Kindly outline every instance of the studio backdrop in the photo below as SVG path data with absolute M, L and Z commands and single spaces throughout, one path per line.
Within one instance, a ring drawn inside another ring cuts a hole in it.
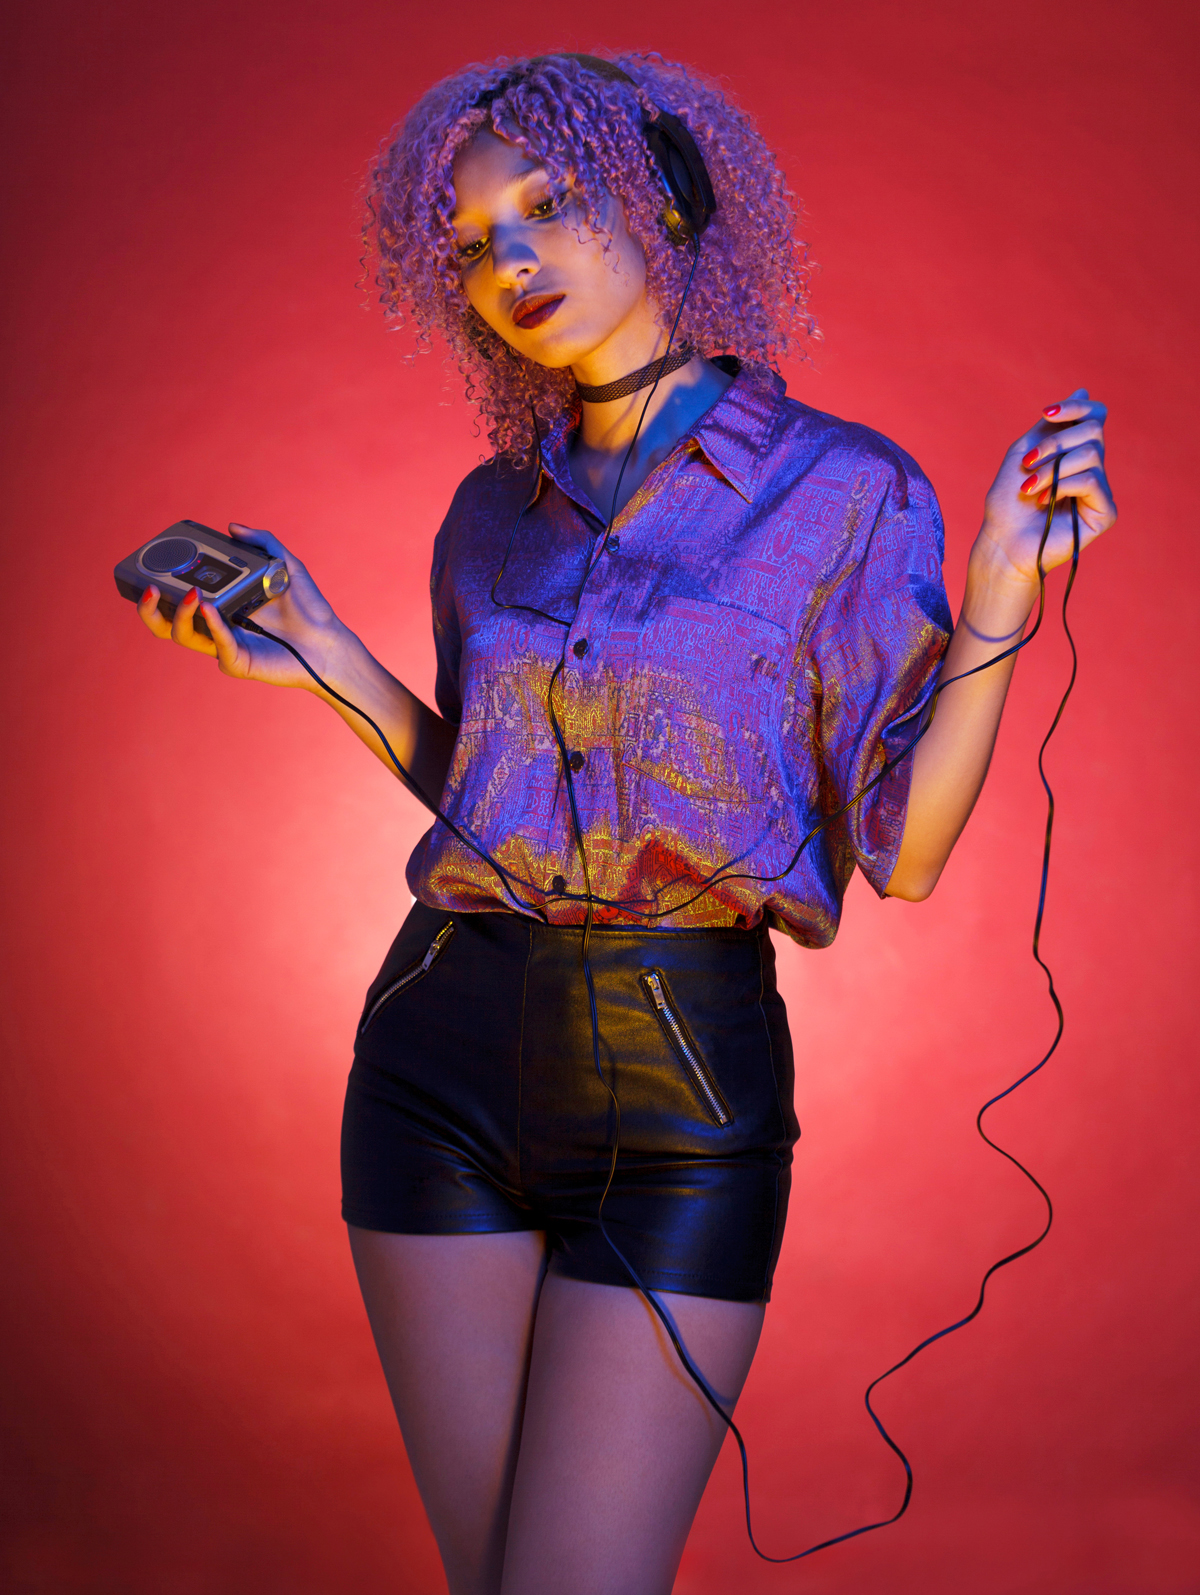
M 33 1595 L 308 1595 L 445 1589 L 364 1321 L 338 1211 L 337 1126 L 361 996 L 409 903 L 403 866 L 427 820 L 393 778 L 312 697 L 230 682 L 210 663 L 153 641 L 112 585 L 113 563 L 178 517 L 268 526 L 307 563 L 337 610 L 397 675 L 429 699 L 434 665 L 427 586 L 431 541 L 454 488 L 485 448 L 453 373 L 388 330 L 359 277 L 362 174 L 378 142 L 424 87 L 467 60 L 553 49 L 655 49 L 718 76 L 757 121 L 805 204 L 823 341 L 785 374 L 796 398 L 882 430 L 918 458 L 947 515 L 947 582 L 956 601 L 985 491 L 1005 448 L 1046 405 L 1083 385 L 1110 405 L 1110 466 L 1121 522 L 1085 559 L 1072 603 L 1081 661 L 1078 688 L 1047 761 L 1059 808 L 1044 941 L 1067 1011 L 1065 1040 L 1049 1068 L 993 1113 L 990 1128 L 1051 1190 L 1058 1218 L 1046 1246 L 996 1279 L 983 1317 L 887 1383 L 877 1405 L 917 1470 L 912 1508 L 901 1524 L 787 1569 L 757 1563 L 744 1536 L 735 1452 L 723 1452 L 679 1572 L 680 1594 L 1189 1595 L 1200 1589 L 1197 1489 L 1195 936 L 1196 780 L 1195 8 L 1168 0 L 697 4 L 569 2 L 537 15 L 478 3 L 21 0 L 6 43 L 3 286 L 7 450 L 2 664 L 5 893 L 3 1032 L 3 1588 Z M 864 1414 L 863 1388 L 925 1334 L 968 1311 L 987 1264 L 1035 1235 L 1044 1214 L 1034 1190 L 974 1136 L 975 1109 L 1039 1058 L 1054 1020 L 1030 947 L 1045 811 L 1034 760 L 1070 662 L 1055 614 L 1020 662 L 989 785 L 933 899 L 882 903 L 856 880 L 835 947 L 810 953 L 777 939 L 797 1054 L 798 1155 L 792 1214 L 760 1354 L 742 1402 L 760 1543 L 777 1555 L 896 1510 L 904 1476 Z

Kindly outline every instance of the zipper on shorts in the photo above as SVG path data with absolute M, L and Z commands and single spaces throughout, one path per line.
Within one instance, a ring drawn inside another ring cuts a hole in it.
M 437 934 L 421 960 L 409 966 L 378 995 L 366 1013 L 360 1026 L 360 1034 L 366 1030 L 379 1011 L 394 998 L 426 974 L 442 955 L 455 932 L 455 923 L 451 919 Z
M 642 975 L 642 982 L 650 998 L 659 1021 L 674 1049 L 690 1075 L 703 1101 L 716 1123 L 723 1127 L 732 1123 L 732 1115 L 713 1078 L 668 994 L 662 974 L 657 970 L 649 970 Z

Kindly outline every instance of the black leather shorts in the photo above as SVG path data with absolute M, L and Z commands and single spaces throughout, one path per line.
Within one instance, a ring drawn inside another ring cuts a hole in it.
M 452 913 L 414 905 L 367 996 L 348 1085 L 342 1135 L 343 1217 L 355 1227 L 399 1233 L 448 1234 L 545 1230 L 551 1269 L 577 1279 L 621 1285 L 632 1283 L 597 1221 L 618 1123 L 612 1102 L 595 1071 L 579 928 L 555 927 L 510 912 Z M 599 1008 L 601 1066 L 621 1106 L 616 1173 L 603 1207 L 604 1227 L 648 1287 L 731 1300 L 766 1301 L 782 1237 L 797 1128 L 792 1105 L 793 1064 L 784 1004 L 776 989 L 772 943 L 765 928 L 661 932 L 596 927 L 589 946 Z

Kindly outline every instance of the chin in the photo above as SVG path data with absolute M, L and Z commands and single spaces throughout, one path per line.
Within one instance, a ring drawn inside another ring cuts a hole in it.
M 580 336 L 578 332 L 566 328 L 553 330 L 547 326 L 545 335 L 537 339 L 537 348 L 518 349 L 519 353 L 538 364 L 551 369 L 562 369 L 586 357 L 604 341 L 604 337 Z M 530 343 L 535 342 L 531 336 Z

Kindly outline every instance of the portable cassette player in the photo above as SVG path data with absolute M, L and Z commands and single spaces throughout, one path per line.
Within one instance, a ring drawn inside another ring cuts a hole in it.
M 171 620 L 178 604 L 194 586 L 232 625 L 239 615 L 246 614 L 287 590 L 289 579 L 284 562 L 247 544 L 187 518 L 167 528 L 117 565 L 113 573 L 121 595 L 136 603 L 151 583 L 160 590 L 159 612 Z M 198 611 L 194 622 L 195 630 L 207 635 L 209 631 Z

